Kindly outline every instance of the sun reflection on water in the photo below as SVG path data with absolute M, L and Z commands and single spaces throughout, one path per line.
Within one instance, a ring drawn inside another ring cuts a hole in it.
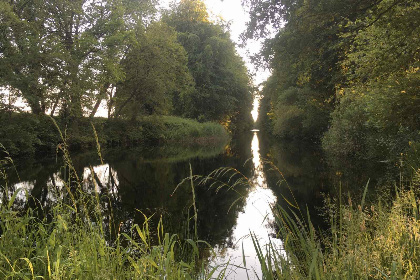
M 254 167 L 254 173 L 252 178 L 252 182 L 253 186 L 257 186 L 262 188 L 266 188 L 267 187 L 265 175 L 263 169 L 263 164 L 260 155 L 259 141 L 258 137 L 257 132 L 254 132 L 254 135 L 251 143 L 252 159 Z
M 251 144 L 253 168 L 253 175 L 250 180 L 250 189 L 247 195 L 245 205 L 242 212 L 239 213 L 236 222 L 236 226 L 233 231 L 232 236 L 232 240 L 234 244 L 231 248 L 216 248 L 221 254 L 212 261 L 212 265 L 222 265 L 228 262 L 230 265 L 226 279 L 262 279 L 262 273 L 250 234 L 255 234 L 262 248 L 271 241 L 273 245 L 280 249 L 281 244 L 281 240 L 277 239 L 273 239 L 269 236 L 276 236 L 272 226 L 274 222 L 274 218 L 271 207 L 277 202 L 277 200 L 272 190 L 267 187 L 266 178 L 260 153 L 259 141 L 257 132 L 255 130 Z M 244 267 L 242 251 L 245 253 L 246 267 Z

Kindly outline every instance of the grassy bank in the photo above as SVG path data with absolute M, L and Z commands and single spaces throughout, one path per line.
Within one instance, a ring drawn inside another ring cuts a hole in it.
M 281 251 L 269 245 L 268 253 L 264 253 L 262 247 L 254 237 L 255 246 L 258 251 L 264 274 L 264 279 L 420 279 L 420 194 L 419 190 L 420 182 L 420 170 L 418 170 L 415 179 L 407 187 L 395 187 L 396 193 L 381 196 L 371 203 L 366 203 L 367 186 L 362 198 L 354 202 L 351 197 L 343 195 L 342 199 L 332 200 L 327 200 L 324 213 L 331 223 L 328 232 L 321 232 L 314 228 L 310 221 L 306 221 L 301 218 L 302 214 L 292 206 L 293 213 L 282 208 L 277 208 L 276 220 L 284 247 Z
M 68 146 L 72 150 L 90 148 L 96 146 L 96 141 L 92 126 L 95 127 L 99 141 L 102 146 L 129 146 L 160 143 L 165 142 L 177 142 L 185 144 L 198 143 L 208 143 L 227 140 L 228 134 L 221 125 L 214 123 L 200 123 L 192 120 L 169 116 L 151 116 L 134 121 L 116 119 L 96 118 L 91 120 L 87 118 L 75 119 L 66 122 L 60 119 L 54 119 L 66 138 Z M 13 114 L 0 114 L 0 141 L 13 156 L 18 156 L 30 154 L 54 152 L 57 146 L 61 141 L 57 128 L 50 117 L 25 113 Z
M 146 217 L 143 224 L 135 224 L 130 220 L 119 223 L 113 220 L 112 196 L 107 192 L 94 191 L 98 188 L 93 176 L 87 190 L 84 179 L 78 176 L 68 152 L 64 146 L 60 146 L 62 150 L 68 177 L 63 186 L 57 185 L 50 192 L 52 204 L 44 205 L 22 189 L 17 189 L 13 193 L 9 192 L 7 171 L 14 164 L 10 158 L 0 159 L 0 279 L 172 279 L 210 279 L 212 273 L 200 267 L 198 241 L 190 239 L 180 239 L 177 235 L 166 233 L 161 219 L 157 224 L 150 223 L 152 217 Z M 18 202 L 23 197 L 26 202 L 24 206 Z
M 164 279 L 193 279 L 195 274 L 195 261 L 199 256 L 192 254 L 187 260 L 183 261 L 176 259 L 175 252 L 184 246 L 176 235 L 171 235 L 159 232 L 159 242 L 156 246 L 151 244 L 150 232 L 147 223 L 143 225 L 133 225 L 128 232 L 119 234 L 111 242 L 102 222 L 101 214 L 95 211 L 94 197 L 90 197 L 86 194 L 80 196 L 75 203 L 59 203 L 52 208 L 47 218 L 37 219 L 32 210 L 28 210 L 23 214 L 6 205 L 13 205 L 12 200 L 7 204 L 3 204 L 0 215 L 2 236 L 0 240 L 0 279 Z M 189 241 L 191 252 L 195 251 L 196 242 Z

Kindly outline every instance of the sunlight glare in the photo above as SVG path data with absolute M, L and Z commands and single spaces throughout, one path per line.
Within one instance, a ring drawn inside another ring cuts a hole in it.
M 258 120 L 259 113 L 259 109 L 261 96 L 259 95 L 255 95 L 253 102 L 253 111 L 252 109 L 251 113 L 254 123 Z
M 275 238 L 270 238 L 276 234 L 273 224 L 274 224 L 274 216 L 272 212 L 272 208 L 277 201 L 276 197 L 271 189 L 267 187 L 267 182 L 263 167 L 263 162 L 260 152 L 258 133 L 254 132 L 251 146 L 253 169 L 253 174 L 250 180 L 250 187 L 243 210 L 237 215 L 236 225 L 230 238 L 233 245 L 227 248 L 215 246 L 215 250 L 219 252 L 218 256 L 213 258 L 210 265 L 213 267 L 220 265 L 220 269 L 216 269 L 216 274 L 222 272 L 225 263 L 229 263 L 229 267 L 226 273 L 225 279 L 233 280 L 240 279 L 262 279 L 262 272 L 258 257 L 255 251 L 254 245 L 249 233 L 252 232 L 257 238 L 260 244 L 265 248 L 265 244 L 270 243 L 279 250 L 282 246 L 282 240 Z M 246 259 L 246 266 L 244 267 L 243 259 Z M 242 255 L 242 249 L 245 254 L 245 256 Z M 264 248 L 262 253 L 266 253 Z M 247 270 L 252 272 L 248 273 Z

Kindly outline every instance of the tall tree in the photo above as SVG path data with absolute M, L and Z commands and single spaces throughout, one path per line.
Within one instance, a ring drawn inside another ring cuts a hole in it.
M 351 44 L 353 38 L 345 38 L 341 36 L 349 27 L 347 23 L 371 11 L 372 7 L 376 7 L 378 1 L 374 0 L 364 1 L 357 1 L 347 0 L 343 1 L 317 0 L 302 1 L 284 0 L 274 1 L 260 0 L 258 1 L 244 1 L 250 6 L 251 18 L 245 35 L 250 38 L 259 38 L 275 27 L 276 36 L 272 39 L 267 39 L 262 54 L 262 58 L 272 70 L 273 74 L 267 83 L 264 93 L 265 98 L 270 99 L 274 133 L 282 137 L 309 138 L 319 139 L 328 127 L 330 115 L 334 108 L 337 86 L 347 82 L 342 72 L 340 63 L 343 59 Z
M 177 41 L 177 35 L 175 31 L 163 22 L 156 22 L 151 24 L 144 30 L 140 27 L 137 31 L 137 43 L 131 46 L 126 56 L 122 62 L 122 66 L 126 74 L 125 80 L 118 85 L 116 95 L 116 107 L 115 116 L 125 116 L 131 118 L 135 118 L 140 114 L 168 114 L 172 112 L 173 108 L 172 102 L 174 99 L 179 101 L 189 94 L 193 88 L 194 84 L 193 80 L 189 73 L 187 66 L 187 55 L 184 49 Z
M 331 126 L 324 138 L 324 146 L 332 154 L 338 156 L 354 156 L 365 159 L 374 158 L 381 160 L 385 157 L 396 159 L 404 150 L 408 150 L 409 143 L 414 144 L 420 142 L 420 35 L 420 3 L 416 1 L 401 1 L 385 0 L 376 6 L 375 12 L 348 24 L 351 29 L 358 32 L 346 32 L 343 37 L 352 38 L 353 42 L 341 64 L 347 82 L 339 87 L 339 102 L 332 119 Z
M 86 105 L 91 104 L 98 94 L 102 97 L 108 86 L 120 80 L 124 76 L 118 68 L 131 29 L 134 25 L 141 24 L 150 17 L 154 10 L 153 2 L 146 0 L 79 0 L 75 1 L 65 0 L 27 1 L 18 0 L 0 2 L 1 31 L 0 44 L 1 58 L 2 85 L 12 87 L 22 94 L 34 113 L 44 113 L 48 107 L 54 111 L 59 106 L 63 115 L 81 116 Z
M 48 47 L 49 35 L 45 28 L 48 19 L 48 15 L 43 8 L 43 1 L 0 1 L 0 82 L 2 86 L 7 86 L 21 94 L 31 108 L 34 114 L 44 113 L 48 103 L 47 94 L 49 86 L 47 80 L 51 72 L 48 66 L 53 67 L 54 46 Z
M 204 3 L 197 0 L 182 0 L 179 4 L 175 4 L 164 16 L 164 20 L 178 32 L 178 39 L 188 53 L 188 65 L 195 82 L 195 92 L 189 100 L 189 105 L 184 112 L 185 116 L 196 118 L 202 121 L 213 120 L 228 124 L 240 114 L 245 114 L 243 120 L 249 119 L 251 103 L 251 92 L 249 77 L 245 65 L 235 49 L 235 45 L 231 40 L 226 26 L 211 22 Z

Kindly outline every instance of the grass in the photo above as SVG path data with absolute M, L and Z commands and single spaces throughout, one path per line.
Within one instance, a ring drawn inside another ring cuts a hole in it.
M 103 206 L 109 198 L 96 192 L 93 179 L 91 190 L 85 191 L 73 165 L 66 144 L 59 146 L 63 153 L 67 175 L 61 196 L 47 209 L 26 193 L 28 205 L 22 208 L 15 203 L 23 191 L 19 190 L 8 194 L 7 174 L 4 168 L 0 168 L 2 199 L 0 207 L 0 279 L 199 279 L 224 278 L 223 274 L 216 276 L 213 268 L 208 269 L 200 258 L 199 244 L 204 242 L 197 241 L 197 232 L 192 239 L 182 240 L 177 236 L 165 232 L 161 219 L 155 228 L 151 228 L 150 217 L 145 217 L 145 221 L 141 226 L 130 222 L 114 225 L 112 211 L 105 211 Z M 366 201 L 367 185 L 359 203 L 355 203 L 350 196 L 339 195 L 337 201 L 326 200 L 325 212 L 330 222 L 329 232 L 318 232 L 311 223 L 310 213 L 306 213 L 309 218 L 304 221 L 302 211 L 298 209 L 296 201 L 288 201 L 290 208 L 276 207 L 274 211 L 279 235 L 283 242 L 283 248 L 279 249 L 272 244 L 261 245 L 256 236 L 251 234 L 262 269 L 264 279 L 420 279 L 420 171 L 418 168 L 410 185 L 396 187 L 392 199 L 384 196 L 370 203 Z M 207 177 L 194 177 L 191 173 L 189 178 L 194 195 L 194 179 L 205 184 L 211 176 L 216 177 L 228 175 L 230 185 L 208 182 L 216 189 L 227 188 L 231 190 L 244 181 L 234 180 L 235 170 L 220 168 Z M 187 126 L 189 121 L 168 118 L 161 123 L 169 127 L 173 126 L 172 131 L 180 131 L 177 126 Z M 14 166 L 9 156 L 1 163 Z M 206 136 L 214 133 L 210 124 Z M 173 139 L 186 134 L 179 132 Z M 194 196 L 191 207 L 196 208 Z M 196 224 L 197 211 L 195 209 L 194 223 Z M 61 134 L 61 139 L 65 144 L 65 136 Z M 96 140 L 100 157 L 100 146 Z
M 95 191 L 95 182 L 92 178 L 92 190 L 85 190 L 82 183 L 73 166 L 64 137 L 60 132 L 63 142 L 59 147 L 62 150 L 66 165 L 67 179 L 61 193 L 46 210 L 37 200 L 26 193 L 27 206 L 23 207 L 15 202 L 23 190 L 18 189 L 13 193 L 8 193 L 6 165 L 13 166 L 13 162 L 9 156 L 2 160 L 0 168 L 2 194 L 0 208 L 0 279 L 209 279 L 214 271 L 207 271 L 203 268 L 197 269 L 199 258 L 199 241 L 190 239 L 182 240 L 176 235 L 165 233 L 161 218 L 155 230 L 149 227 L 150 217 L 146 217 L 143 225 L 133 224 L 129 221 L 118 225 L 113 224 L 112 210 L 107 212 L 102 205 L 111 199 Z
M 193 142 L 197 143 L 210 141 L 211 142 L 223 140 L 227 140 L 229 136 L 227 132 L 224 127 L 216 123 L 208 122 L 201 123 L 194 120 L 171 116 L 164 116 L 159 118 L 164 127 L 163 132 L 164 139 L 168 141 Z
M 300 210 L 296 210 L 294 205 L 287 209 L 277 207 L 275 213 L 276 220 L 279 230 L 279 235 L 283 241 L 283 249 L 279 250 L 270 243 L 265 247 L 258 243 L 255 237 L 253 239 L 262 267 L 264 279 L 420 279 L 420 218 L 419 209 L 420 205 L 419 186 L 420 170 L 417 170 L 414 180 L 405 188 L 397 189 L 393 199 L 383 197 L 368 205 L 365 200 L 368 184 L 359 204 L 354 203 L 349 195 L 347 199 L 347 203 L 343 203 L 340 198 L 337 202 L 327 201 L 325 212 L 329 218 L 330 222 L 329 232 L 323 234 L 315 230 L 311 223 L 310 218 L 306 221 L 301 218 Z
M 176 235 L 163 234 L 163 225 L 159 223 L 158 236 L 159 243 L 155 245 L 151 244 L 150 230 L 146 221 L 142 226 L 133 225 L 128 232 L 119 233 L 113 241 L 108 240 L 99 213 L 95 213 L 94 206 L 94 198 L 82 194 L 74 204 L 59 203 L 52 208 L 47 218 L 37 218 L 32 209 L 22 213 L 3 205 L 0 213 L 2 236 L 0 243 L 0 279 L 154 279 L 193 279 L 196 274 L 195 263 L 196 255 L 191 256 L 189 262 L 178 261 L 174 252 L 182 245 Z M 192 247 L 197 247 L 195 242 L 189 241 Z
M 92 191 L 84 191 L 72 165 L 66 146 L 62 145 L 68 173 L 68 179 L 63 189 L 66 193 L 46 210 L 34 199 L 25 194 L 32 207 L 16 208 L 15 201 L 23 190 L 7 193 L 7 173 L 2 169 L 3 187 L 3 200 L 0 206 L 0 279 L 215 279 L 223 279 L 225 270 L 219 275 L 214 275 L 215 269 L 208 269 L 200 257 L 199 242 L 196 238 L 182 240 L 176 235 L 165 233 L 161 219 L 156 228 L 150 228 L 150 217 L 146 217 L 142 225 L 127 223 L 116 225 L 112 224 L 112 211 L 104 211 L 103 204 L 108 198 L 93 191 L 96 182 L 92 181 Z M 330 222 L 329 232 L 319 232 L 311 225 L 310 217 L 306 221 L 294 201 L 288 201 L 290 210 L 277 206 L 275 214 L 279 237 L 283 240 L 283 248 L 279 249 L 272 244 L 261 245 L 256 236 L 251 234 L 263 273 L 263 279 L 420 279 L 420 202 L 419 198 L 420 170 L 418 170 L 409 186 L 397 188 L 392 198 L 384 196 L 371 203 L 366 203 L 367 184 L 359 203 L 355 203 L 348 194 L 345 204 L 340 194 L 338 201 L 327 200 L 325 210 Z M 231 171 L 235 175 L 241 175 L 233 169 L 221 168 L 206 177 L 195 177 L 191 174 L 186 180 L 191 180 L 192 193 L 194 194 L 194 183 L 207 182 L 211 176 L 217 178 Z M 216 184 L 217 188 L 225 187 L 234 190 L 236 183 L 229 174 L 232 185 Z M 13 165 L 10 157 L 6 157 L 7 164 Z
M 54 118 L 66 138 L 66 142 L 71 150 L 91 149 L 96 146 L 96 139 L 104 146 L 141 146 L 169 142 L 185 144 L 210 144 L 227 141 L 229 135 L 222 125 L 210 122 L 202 123 L 193 120 L 170 116 L 146 116 L 136 120 L 96 118 L 92 119 L 86 118 L 74 119 L 70 122 L 59 118 Z M 14 157 L 31 154 L 38 154 L 53 153 L 57 145 L 61 143 L 61 139 L 50 117 L 45 115 L 35 115 L 28 113 L 18 113 L 8 114 L 0 113 L 0 123 L 5 124 L 0 127 L 0 141 Z M 96 136 L 92 132 L 92 123 L 96 130 Z

